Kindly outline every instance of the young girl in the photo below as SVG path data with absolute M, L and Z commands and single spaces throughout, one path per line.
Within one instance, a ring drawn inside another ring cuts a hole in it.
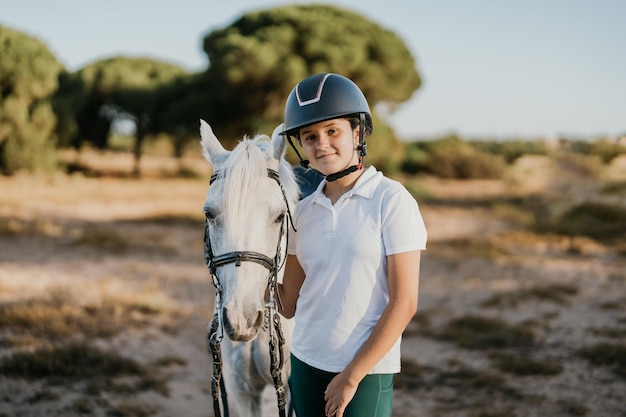
M 426 246 L 426 230 L 416 201 L 400 183 L 387 178 L 373 167 L 364 168 L 365 142 L 373 127 L 369 106 L 361 90 L 348 78 L 333 73 L 315 75 L 302 80 L 292 91 L 286 101 L 284 135 L 296 138 L 306 159 L 301 164 L 313 168 L 324 176 L 316 190 L 299 202 L 294 214 L 294 224 L 297 232 L 291 231 L 284 281 L 278 288 L 281 315 L 295 318 L 295 328 L 291 348 L 291 370 L 290 385 L 297 417 L 344 416 L 391 416 L 394 374 L 400 372 L 400 342 L 402 333 L 417 310 L 420 258 L 420 252 Z

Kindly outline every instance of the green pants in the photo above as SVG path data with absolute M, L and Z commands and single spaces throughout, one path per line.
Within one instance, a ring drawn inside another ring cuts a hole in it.
M 325 409 L 324 392 L 327 386 L 337 373 L 326 372 L 312 367 L 308 365 L 291 355 L 291 372 L 289 383 L 292 395 L 292 399 L 297 417 L 325 417 Z M 348 405 L 344 413 L 344 417 L 390 417 L 392 410 L 393 388 L 393 374 L 372 374 L 366 376 L 361 382 L 354 397 Z

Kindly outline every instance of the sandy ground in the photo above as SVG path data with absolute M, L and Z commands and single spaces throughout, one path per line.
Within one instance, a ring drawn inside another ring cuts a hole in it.
M 403 339 L 406 378 L 399 380 L 394 395 L 394 416 L 494 417 L 499 416 L 584 416 L 615 417 L 626 416 L 626 380 L 605 367 L 594 366 L 576 354 L 580 348 L 602 342 L 623 344 L 626 331 L 626 258 L 614 249 L 585 239 L 578 240 L 576 254 L 568 250 L 571 241 L 562 238 L 539 237 L 522 229 L 487 202 L 500 198 L 563 190 L 564 184 L 549 181 L 523 164 L 519 170 L 526 181 L 446 181 L 424 178 L 423 185 L 434 198 L 420 205 L 429 231 L 429 247 L 422 260 L 419 312 Z M 62 383 L 0 376 L 0 416 L 58 416 L 93 415 L 206 417 L 213 415 L 209 392 L 211 367 L 205 344 L 205 329 L 212 312 L 214 291 L 202 258 L 202 205 L 208 181 L 154 178 L 142 180 L 59 176 L 49 179 L 20 176 L 0 179 L 0 305 L 44 297 L 60 289 L 81 301 L 106 296 L 117 298 L 141 297 L 159 305 L 161 313 L 141 326 L 132 326 L 113 337 L 92 340 L 93 344 L 147 364 L 170 355 L 183 360 L 158 371 L 167 378 L 168 396 L 150 390 L 126 394 L 106 392 L 95 396 L 86 394 L 80 381 Z M 496 369 L 491 351 L 467 349 L 436 336 L 451 320 L 470 315 L 502 319 L 511 324 L 532 323 L 537 341 L 522 352 L 536 360 L 563 365 L 560 374 L 544 376 L 521 376 Z M 577 290 L 562 303 L 538 299 L 487 307 L 482 304 L 492 296 L 552 284 L 569 285 Z M 0 329 L 0 355 L 5 356 L 18 349 L 29 350 L 36 346 L 12 347 L 4 342 L 11 329 Z M 265 391 L 264 416 L 276 415 L 272 390 Z M 462 379 L 469 373 L 476 374 L 474 379 Z M 610 338 L 602 329 L 614 329 Z

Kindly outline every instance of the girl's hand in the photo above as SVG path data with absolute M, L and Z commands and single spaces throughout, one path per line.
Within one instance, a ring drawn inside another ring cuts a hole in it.
M 353 398 L 358 387 L 358 383 L 353 383 L 345 373 L 340 373 L 331 380 L 325 392 L 324 399 L 326 402 L 325 412 L 328 417 L 334 416 L 337 417 L 342 417 L 347 406 Z

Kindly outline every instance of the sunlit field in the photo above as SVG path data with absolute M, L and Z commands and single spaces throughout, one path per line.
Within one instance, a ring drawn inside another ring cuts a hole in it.
M 394 174 L 416 196 L 428 227 L 429 241 L 422 263 L 419 311 L 407 329 L 403 340 L 403 371 L 395 381 L 394 416 L 492 417 L 625 416 L 626 364 L 626 160 L 623 156 L 606 165 L 583 157 L 526 156 L 515 161 L 496 179 L 456 180 L 424 175 Z M 211 362 L 206 352 L 205 329 L 212 314 L 214 290 L 204 263 L 202 206 L 211 169 L 198 155 L 179 161 L 163 156 L 145 155 L 142 178 L 131 177 L 132 158 L 127 154 L 87 152 L 79 156 L 82 169 L 71 174 L 0 176 L 0 416 L 211 416 Z M 273 392 L 266 392 L 265 416 L 276 415 Z M 68 152 L 62 159 L 73 162 L 78 156 Z

